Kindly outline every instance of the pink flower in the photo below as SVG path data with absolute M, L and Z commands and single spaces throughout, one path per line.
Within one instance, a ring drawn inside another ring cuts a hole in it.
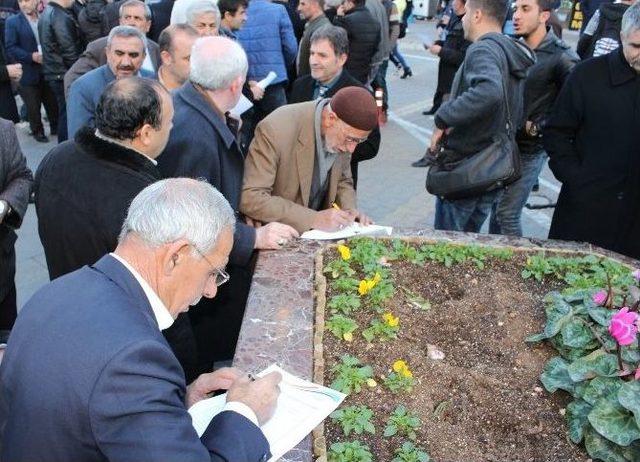
M 594 303 L 601 306 L 604 305 L 607 300 L 608 296 L 607 292 L 603 290 L 601 290 L 593 294 L 592 299 Z
M 638 317 L 638 314 L 634 312 L 629 312 L 627 307 L 622 307 L 612 318 L 608 329 L 613 338 L 622 346 L 629 345 L 634 342 L 638 329 L 635 323 Z
M 637 269 L 632 272 L 632 276 L 636 279 L 636 281 L 640 282 L 640 269 Z

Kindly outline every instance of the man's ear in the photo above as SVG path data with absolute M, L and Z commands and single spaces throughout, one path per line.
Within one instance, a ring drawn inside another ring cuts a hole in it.
M 162 270 L 165 276 L 171 275 L 176 268 L 186 264 L 187 258 L 190 254 L 192 250 L 191 245 L 187 240 L 183 239 L 178 240 L 163 246 L 163 251 L 160 256 Z
M 167 50 L 163 50 L 160 54 L 161 60 L 163 65 L 169 65 L 173 64 L 171 55 Z
M 338 57 L 338 61 L 339 61 L 341 67 L 343 67 L 346 62 L 348 58 L 348 56 L 345 52 Z
M 540 15 L 540 20 L 545 24 L 547 24 L 550 18 L 551 14 L 549 11 L 542 11 Z

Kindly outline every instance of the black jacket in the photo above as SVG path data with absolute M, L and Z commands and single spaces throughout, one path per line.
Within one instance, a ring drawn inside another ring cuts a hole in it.
M 547 35 L 534 51 L 536 55 L 536 63 L 529 68 L 525 82 L 525 106 L 526 120 L 531 121 L 540 127 L 544 126 L 547 117 L 567 77 L 579 59 L 576 53 L 565 43 L 557 37 L 550 28 Z M 517 139 L 521 154 L 527 155 L 535 154 L 543 149 L 541 136 L 531 137 L 526 134 L 525 130 L 521 129 L 518 133 Z
M 158 42 L 160 34 L 170 23 L 171 12 L 174 4 L 174 0 L 161 0 L 148 4 L 152 14 L 152 20 L 150 29 L 148 35 L 153 41 Z
M 6 120 L 0 119 L 0 199 L 8 203 L 12 210 L 10 214 L 6 216 L 0 226 L 0 302 L 4 299 L 14 284 L 15 266 L 15 257 L 14 244 L 17 237 L 14 230 L 20 227 L 27 208 L 32 181 L 32 174 L 27 165 L 26 159 L 21 150 L 13 123 Z
M 351 157 L 351 163 L 352 175 L 355 185 L 357 181 L 357 163 L 366 160 L 374 158 L 377 154 L 380 146 L 381 136 L 379 128 L 375 128 L 370 134 L 367 140 L 356 147 Z M 313 98 L 316 81 L 309 75 L 305 75 L 295 80 L 292 87 L 289 99 L 289 104 L 311 101 Z M 348 71 L 343 70 L 339 78 L 334 85 L 327 90 L 325 97 L 329 98 L 342 88 L 350 86 L 363 86 L 350 75 Z
M 444 95 L 450 93 L 453 80 L 456 72 L 464 60 L 467 48 L 472 44 L 464 38 L 464 32 L 462 26 L 462 16 L 458 16 L 453 14 L 447 27 L 447 32 L 446 39 L 442 42 L 435 42 L 443 46 L 439 54 L 438 77 L 437 91 Z
M 84 49 L 85 44 L 81 38 L 78 25 L 71 11 L 64 8 L 56 3 L 50 2 L 42 14 L 38 23 L 39 36 L 43 55 L 43 72 L 46 81 L 62 81 L 65 74 L 78 58 Z
M 586 29 L 581 35 L 577 45 L 577 52 L 580 57 L 584 59 L 609 53 L 613 49 L 617 48 L 621 42 L 620 36 L 622 17 L 630 5 L 623 3 L 603 3 L 598 10 L 598 23 L 596 29 L 592 31 Z
M 6 65 L 8 64 L 8 60 L 5 51 L 4 47 L 0 41 L 0 118 L 4 118 L 16 123 L 20 121 L 10 79 Z
M 93 129 L 83 128 L 76 134 L 75 139 L 60 144 L 47 154 L 40 164 L 36 174 L 35 187 L 39 234 L 45 253 L 50 279 L 56 278 L 99 260 L 102 256 L 114 250 L 130 203 L 141 190 L 160 179 L 160 173 L 150 160 L 132 150 L 96 137 Z M 188 384 L 197 375 L 195 342 L 187 316 L 182 314 L 171 327 L 163 332 L 183 368 Z
M 640 125 L 640 76 L 627 63 L 620 48 L 612 53 L 579 63 L 569 76 L 559 95 L 543 135 L 544 144 L 550 158 L 549 164 L 554 174 L 563 184 L 552 221 L 549 238 L 584 241 L 636 258 L 640 258 L 640 154 L 638 146 L 638 133 Z
M 363 84 L 367 84 L 372 64 L 372 59 L 377 51 L 380 44 L 380 24 L 363 5 L 352 9 L 343 16 L 336 16 L 333 21 L 334 25 L 344 28 L 347 32 L 349 41 L 349 52 L 345 67 L 353 77 Z

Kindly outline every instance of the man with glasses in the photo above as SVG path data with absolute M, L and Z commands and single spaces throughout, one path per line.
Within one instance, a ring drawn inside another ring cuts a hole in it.
M 276 221 L 290 225 L 301 233 L 311 229 L 334 231 L 357 221 L 368 225 L 372 220 L 356 209 L 356 195 L 353 185 L 350 166 L 351 155 L 359 144 L 367 140 L 369 135 L 377 126 L 377 108 L 373 96 L 364 88 L 352 86 L 341 89 L 330 99 L 326 98 L 279 108 L 261 122 L 258 126 L 245 163 L 245 171 L 240 209 L 244 215 L 257 222 L 266 223 Z
M 9 340 L 0 375 L 0 456 L 2 460 L 163 461 L 217 461 L 256 462 L 270 459 L 269 445 L 260 428 L 275 412 L 281 377 L 277 372 L 255 379 L 233 367 L 202 375 L 187 387 L 181 367 L 160 332 L 202 297 L 213 298 L 226 277 L 224 271 L 233 243 L 235 214 L 223 196 L 206 182 L 182 178 L 159 181 L 145 188 L 132 200 L 114 251 L 97 261 L 43 287 L 24 307 Z M 186 409 L 217 390 L 227 390 L 226 405 L 211 421 L 199 439 Z
M 83 127 L 72 142 L 60 145 L 47 154 L 41 162 L 37 171 L 35 188 L 39 233 L 43 245 L 50 278 L 54 279 L 95 262 L 105 254 L 115 249 L 122 224 L 132 199 L 145 187 L 161 178 L 155 159 L 165 146 L 172 126 L 173 106 L 169 93 L 157 82 L 136 77 L 116 80 L 108 85 L 99 100 L 95 114 L 95 128 Z M 187 318 L 183 314 L 165 334 L 183 367 L 188 381 L 196 377 L 195 357 L 195 341 Z

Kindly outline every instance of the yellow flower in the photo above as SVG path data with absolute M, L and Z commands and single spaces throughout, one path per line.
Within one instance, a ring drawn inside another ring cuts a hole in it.
M 347 246 L 343 245 L 338 245 L 338 247 L 337 247 L 342 259 L 345 261 L 349 260 L 351 258 L 351 254 L 350 250 Z
M 375 284 L 379 283 L 381 280 L 382 279 L 380 274 L 377 271 L 374 276 L 373 280 Z
M 413 377 L 413 375 L 405 361 L 401 360 L 398 360 L 394 362 L 392 367 L 394 371 L 395 372 L 400 375 L 406 377 Z
M 369 280 L 365 279 L 366 280 L 361 280 L 359 284 L 358 291 L 360 295 L 365 295 L 372 290 L 375 285 L 375 283 L 373 280 Z
M 353 333 L 351 332 L 345 332 L 343 335 L 344 340 L 348 342 L 354 341 L 353 340 Z
M 385 313 L 382 317 L 386 324 L 390 326 L 390 327 L 394 327 L 398 326 L 399 322 L 399 318 L 394 316 L 393 315 L 393 314 L 389 312 L 390 313 Z
M 366 382 L 368 386 L 373 388 L 373 387 L 377 386 L 377 382 L 374 379 L 370 378 L 366 380 Z

